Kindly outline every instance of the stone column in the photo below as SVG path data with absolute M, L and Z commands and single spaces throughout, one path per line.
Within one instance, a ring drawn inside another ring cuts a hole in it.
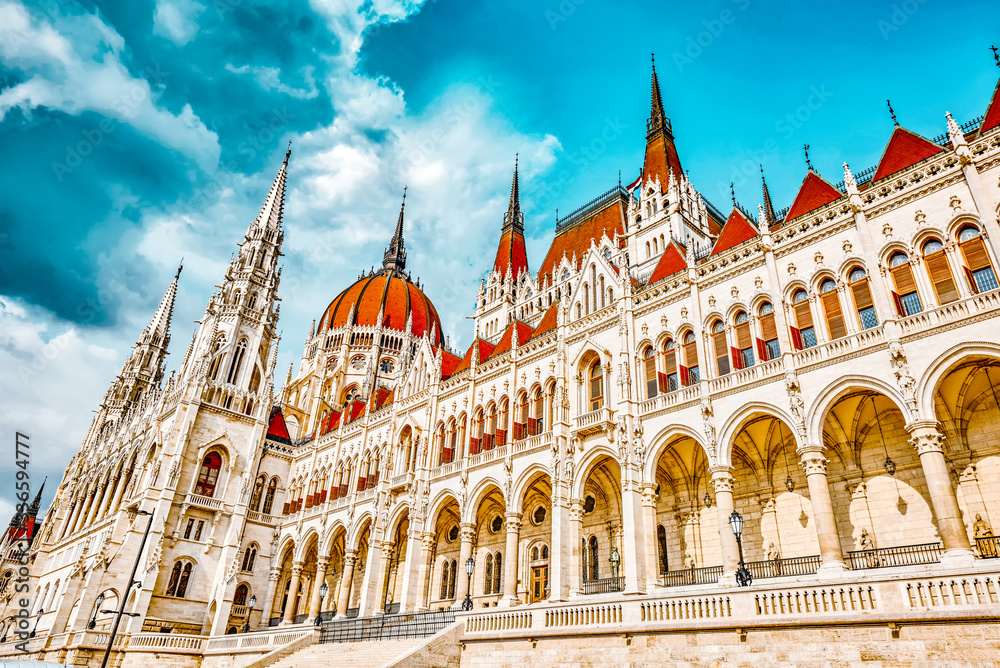
M 277 583 L 280 577 L 281 569 L 277 566 L 271 568 L 269 572 L 267 592 L 262 602 L 261 626 L 265 627 L 269 624 L 270 618 L 274 615 L 277 592 Z
M 117 483 L 113 498 L 108 510 L 110 512 L 116 512 L 120 505 L 121 505 L 122 497 L 129 481 L 122 478 Z
M 472 556 L 476 525 L 473 523 L 462 523 L 460 535 L 461 544 L 460 549 L 460 557 L 457 564 L 456 583 L 456 598 L 452 609 L 460 609 L 467 594 L 469 594 L 469 583 L 465 565 L 468 559 Z
M 416 609 L 422 611 L 429 609 L 429 581 L 432 576 L 433 568 L 433 558 L 435 550 L 436 536 L 433 532 L 423 532 L 420 536 L 421 552 L 420 565 L 418 573 L 417 596 L 418 605 Z
M 98 490 L 94 495 L 87 517 L 84 523 L 84 526 L 89 525 L 99 518 L 99 511 L 104 497 L 107 493 L 107 483 L 105 481 L 99 485 Z
M 359 617 L 374 615 L 375 609 L 381 609 L 381 601 L 376 599 L 383 590 L 378 584 L 383 582 L 380 578 L 382 570 L 382 551 L 383 545 L 382 541 L 376 538 L 370 538 L 367 557 L 359 602 Z
M 846 571 L 839 533 L 836 522 L 827 476 L 827 460 L 824 456 L 824 449 L 822 445 L 808 444 L 797 449 L 806 477 L 820 551 L 821 563 L 818 575 L 837 575 Z
M 574 499 L 571 503 L 569 512 L 570 526 L 571 559 L 569 576 L 570 590 L 570 597 L 582 596 L 582 559 L 581 542 L 583 531 L 583 520 L 584 512 L 582 500 Z
M 931 420 L 920 420 L 908 424 L 906 428 L 911 437 L 910 442 L 917 450 L 928 488 L 937 525 L 944 547 L 941 563 L 948 566 L 973 566 L 974 554 L 971 548 L 943 451 L 944 436 L 940 430 L 938 422 Z
M 88 509 L 93 501 L 94 494 L 94 490 L 89 490 L 84 496 L 76 516 L 72 527 L 68 535 L 74 534 L 82 528 L 85 524 L 85 517 L 88 513 Z
M 623 594 L 645 593 L 646 574 L 645 551 L 642 544 L 643 540 L 642 534 L 644 525 L 642 515 L 642 498 L 637 488 L 639 483 L 632 481 L 624 481 L 622 495 L 622 540 L 620 546 L 620 561 L 618 569 L 618 577 L 625 576 Z M 632 471 L 633 480 L 638 479 L 639 473 L 637 469 Z M 602 555 L 602 559 L 608 558 Z
M 728 466 L 717 466 L 710 469 L 711 478 L 716 494 L 716 505 L 718 513 L 719 531 L 723 562 L 723 574 L 719 581 L 719 585 L 736 586 L 735 574 L 738 567 L 739 555 L 737 542 L 729 523 L 729 518 L 734 509 L 732 468 Z
M 294 623 L 297 595 L 303 566 L 302 562 L 295 562 L 292 567 L 292 576 L 289 587 L 282 623 L 287 624 Z
M 357 550 L 347 550 L 343 559 L 344 564 L 339 595 L 339 599 L 337 603 L 336 614 L 336 618 L 344 618 L 347 614 L 354 575 L 355 564 L 358 558 L 358 554 Z
M 424 566 L 422 533 L 411 525 L 407 533 L 407 539 L 405 549 L 405 557 L 397 566 L 397 579 L 401 578 L 400 599 L 400 612 L 411 612 L 421 607 L 423 590 L 422 588 L 421 575 Z M 400 573 L 400 563 L 403 567 Z
M 317 562 L 315 581 L 314 582 L 311 591 L 308 613 L 310 620 L 314 620 L 320 613 L 321 600 L 320 595 L 320 588 L 325 583 L 326 573 L 329 563 L 328 557 L 320 557 Z
M 656 507 L 656 484 L 646 483 L 642 490 L 643 541 L 642 549 L 645 556 L 647 588 L 658 585 L 659 571 L 658 549 L 656 536 L 657 530 Z
M 386 610 L 386 604 L 390 594 L 389 590 L 391 579 L 391 563 L 395 549 L 395 543 L 389 542 L 381 544 L 379 568 L 379 572 L 374 576 L 376 585 L 375 589 L 378 599 L 372 603 L 376 610 L 376 614 L 383 614 Z
M 504 573 L 504 583 L 503 596 L 499 602 L 499 607 L 512 607 L 520 604 L 517 594 L 517 584 L 519 569 L 519 534 L 521 527 L 521 514 L 516 512 L 506 512 L 506 542 L 503 565 Z

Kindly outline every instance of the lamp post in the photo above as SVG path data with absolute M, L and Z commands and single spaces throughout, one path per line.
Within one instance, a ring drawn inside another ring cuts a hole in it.
M 253 593 L 247 602 L 248 604 L 247 618 L 243 628 L 243 632 L 245 633 L 249 632 L 250 628 L 250 618 L 253 609 L 256 603 L 256 597 Z
M 36 616 L 36 621 L 34 626 L 30 634 L 29 633 L 29 638 L 35 638 L 36 634 L 37 627 L 41 617 L 44 613 L 44 609 L 40 608 L 39 609 Z
M 106 668 L 121 619 L 123 614 L 129 614 L 129 616 L 139 616 L 138 613 L 125 613 L 124 610 L 130 592 L 133 586 L 137 584 L 142 585 L 134 580 L 144 548 L 153 520 L 153 513 L 138 508 L 137 515 L 145 515 L 149 517 L 139 549 L 136 554 L 136 559 L 129 579 L 129 583 L 122 595 L 120 605 L 115 617 L 105 653 L 100 668 Z
M 322 611 L 323 603 L 326 597 L 329 590 L 327 583 L 324 581 L 320 587 L 319 591 L 320 597 L 320 603 L 316 618 L 315 619 L 315 625 L 319 627 L 322 623 Z
M 89 622 L 87 628 L 89 630 L 93 630 L 96 625 L 96 619 L 97 615 L 100 611 L 101 606 L 105 598 L 105 594 L 101 593 L 97 597 L 93 615 L 91 620 Z
M 475 563 L 474 557 L 470 556 L 465 563 L 468 579 L 468 587 L 466 597 L 462 604 L 462 611 L 471 611 L 473 608 L 473 603 L 471 597 L 471 579 L 474 571 Z
M 729 522 L 737 541 L 739 552 L 739 567 L 736 572 L 736 578 L 739 586 L 749 586 L 752 582 L 752 575 L 746 567 L 744 561 L 741 538 L 744 525 L 744 521 L 742 517 L 735 509 L 729 517 Z

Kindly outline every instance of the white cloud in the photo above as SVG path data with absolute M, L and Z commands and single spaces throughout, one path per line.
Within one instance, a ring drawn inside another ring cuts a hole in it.
M 0 92 L 0 122 L 12 108 L 20 108 L 26 115 L 39 106 L 76 115 L 92 110 L 118 122 L 125 123 L 162 144 L 196 160 L 203 169 L 212 169 L 217 165 L 220 153 L 217 135 L 208 129 L 188 104 L 177 115 L 157 105 L 157 96 L 147 79 L 133 76 L 122 63 L 121 54 L 125 47 L 123 38 L 94 14 L 56 18 L 54 23 L 32 16 L 22 4 L 8 0 L 0 0 L 0 62 L 27 75 L 25 80 Z M 169 71 L 150 70 L 144 73 L 160 87 L 169 79 Z
M 198 29 L 197 19 L 206 7 L 192 0 L 157 0 L 154 12 L 154 33 L 169 39 L 178 45 L 184 45 L 194 37 Z
M 318 94 L 313 75 L 314 69 L 311 65 L 304 67 L 301 71 L 302 77 L 307 85 L 305 89 L 294 88 L 283 83 L 280 76 L 281 72 L 278 68 L 266 67 L 252 67 L 248 65 L 237 67 L 227 63 L 225 69 L 236 74 L 250 74 L 261 88 L 265 90 L 274 90 L 298 99 L 314 99 Z
M 368 28 L 403 20 L 419 11 L 425 0 L 310 0 L 311 7 L 319 14 L 325 18 L 329 28 L 337 37 L 340 44 L 340 56 L 342 65 L 349 70 L 357 63 L 357 56 L 363 44 L 364 33 Z

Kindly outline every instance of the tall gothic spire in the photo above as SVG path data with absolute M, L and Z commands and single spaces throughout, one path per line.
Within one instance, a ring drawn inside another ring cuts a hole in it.
M 684 172 L 674 142 L 671 122 L 666 116 L 656 70 L 654 58 L 652 65 L 651 86 L 651 107 L 650 116 L 647 122 L 647 141 L 643 169 L 644 182 L 659 179 L 662 189 L 666 189 L 670 179 L 680 180 Z
M 515 280 L 522 271 L 528 271 L 527 258 L 523 233 L 523 214 L 520 208 L 518 164 L 518 156 L 516 156 L 508 209 L 504 216 L 501 237 L 494 265 L 494 270 L 504 276 L 510 271 Z
M 775 224 L 777 220 L 768 187 L 764 175 L 764 171 L 762 165 L 760 165 L 762 183 L 763 203 L 764 213 L 769 226 Z
M 651 108 L 650 117 L 647 124 L 648 133 L 651 134 L 655 129 L 664 128 L 669 132 L 669 126 L 665 116 L 660 88 L 655 68 L 655 55 L 652 55 L 651 102 Z
M 147 333 L 157 339 L 162 342 L 165 348 L 169 340 L 169 332 L 176 295 L 179 277 L 183 268 L 183 259 L 178 267 L 173 280 L 167 289 L 150 323 L 144 331 L 139 343 L 141 344 Z
M 508 209 L 504 216 L 504 231 L 511 227 L 523 232 L 523 215 L 520 208 L 519 186 L 518 163 L 518 157 L 516 154 L 515 164 L 515 168 L 513 176 Z
M 404 244 L 403 231 L 406 193 L 407 188 L 404 187 L 403 197 L 395 232 L 385 252 L 383 262 L 383 271 L 388 272 L 392 271 L 401 272 L 405 269 L 406 255 Z
M 291 152 L 291 143 L 290 141 L 283 163 L 275 177 L 267 197 L 251 228 L 256 227 L 272 230 L 277 230 L 281 228 L 288 162 Z

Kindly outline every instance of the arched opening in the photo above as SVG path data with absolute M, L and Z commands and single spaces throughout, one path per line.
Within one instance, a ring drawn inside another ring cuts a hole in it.
M 215 493 L 222 462 L 221 454 L 214 451 L 208 453 L 203 459 L 195 487 L 194 494 L 212 498 Z
M 619 465 L 615 459 L 606 455 L 598 458 L 587 472 L 583 486 L 584 511 L 581 526 L 581 557 L 579 565 L 584 595 L 621 591 L 624 587 L 623 567 L 621 560 L 624 537 L 622 519 L 621 476 Z

